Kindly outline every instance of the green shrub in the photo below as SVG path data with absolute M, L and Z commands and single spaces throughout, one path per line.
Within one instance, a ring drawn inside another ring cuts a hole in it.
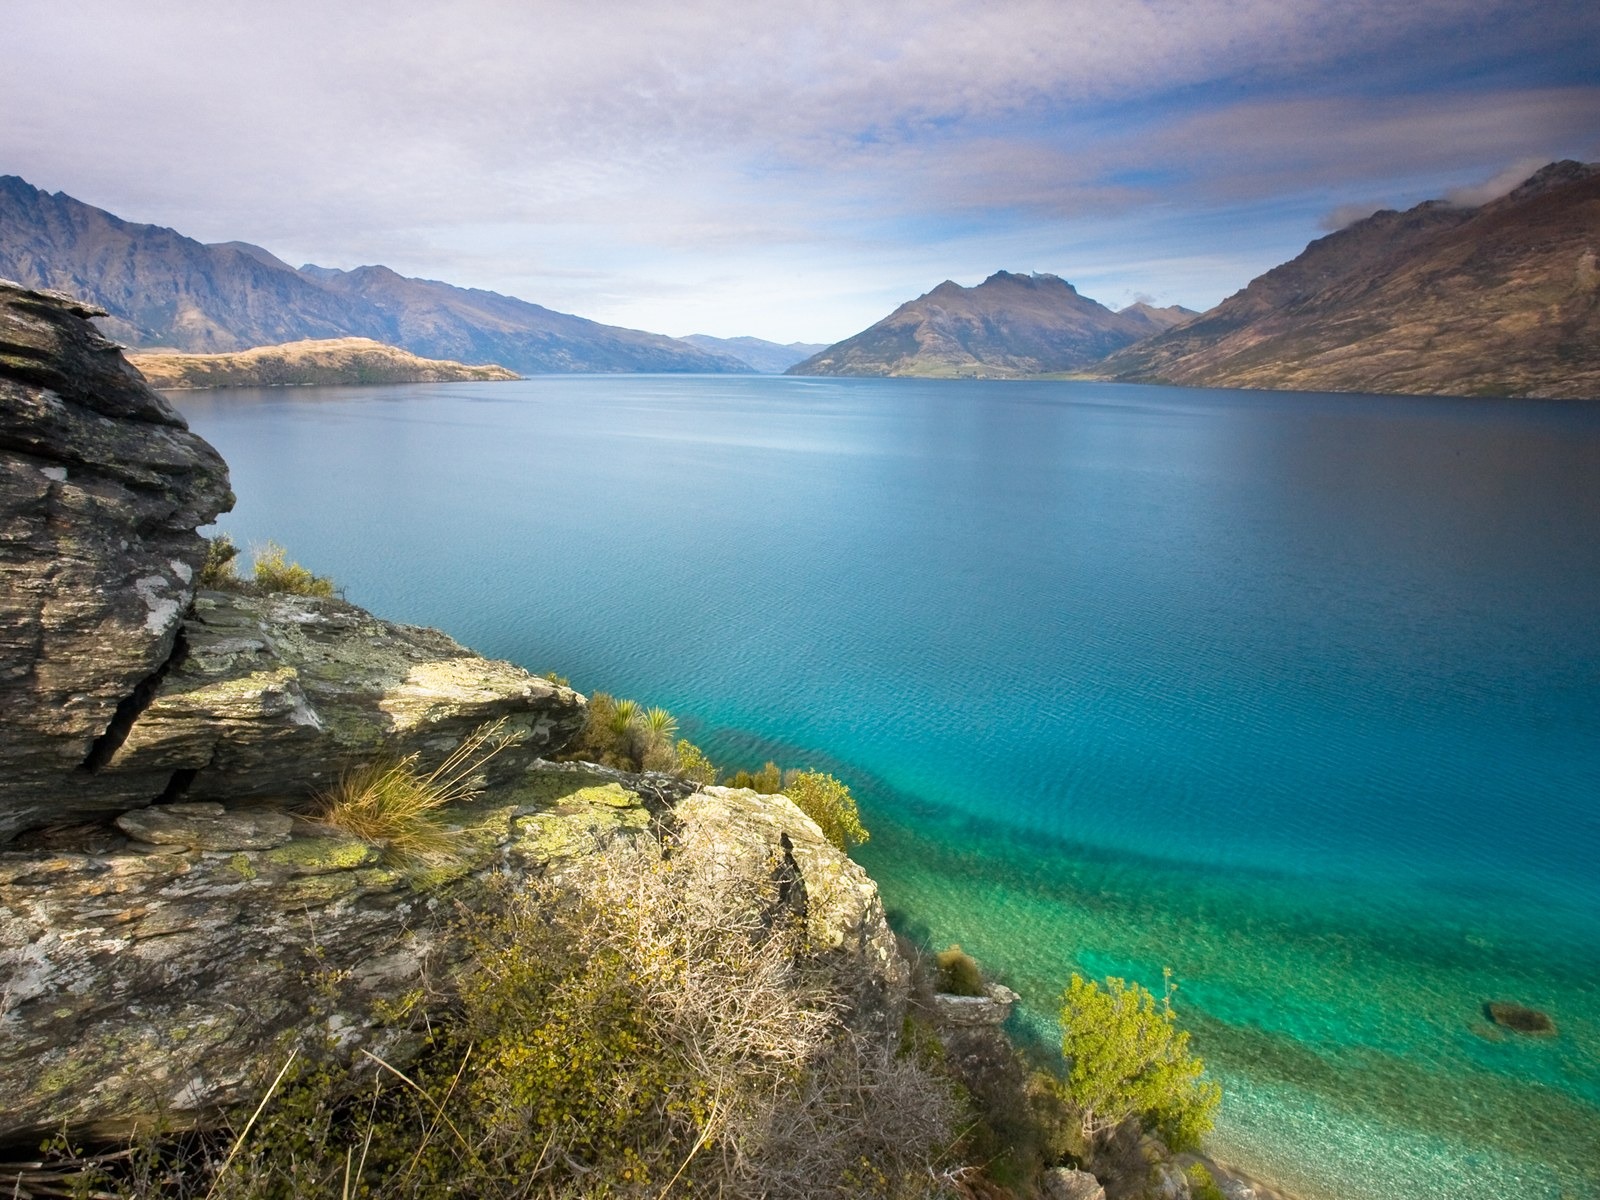
M 1227 1200 L 1226 1194 L 1220 1189 L 1210 1171 L 1202 1163 L 1192 1163 L 1185 1172 L 1190 1189 L 1192 1200 Z
M 824 835 L 838 848 L 847 852 L 854 846 L 869 841 L 870 834 L 862 824 L 857 803 L 846 785 L 829 774 L 813 771 L 789 772 L 783 783 L 783 792 L 819 826 Z
M 987 995 L 987 991 L 980 968 L 973 957 L 965 952 L 959 944 L 954 944 L 934 957 L 938 970 L 938 990 L 945 994 L 974 997 Z
M 717 772 L 716 767 L 700 749 L 685 739 L 679 739 L 675 748 L 676 772 L 686 780 L 703 785 L 711 785 L 716 782 Z
M 226 533 L 220 533 L 206 540 L 206 556 L 200 570 L 197 581 L 198 587 L 216 590 L 237 589 L 240 583 L 236 570 L 236 560 L 240 550 Z
M 1155 1127 L 1175 1150 L 1194 1147 L 1211 1128 L 1221 1097 L 1220 1086 L 1203 1078 L 1203 1062 L 1188 1050 L 1189 1034 L 1177 1029 L 1169 993 L 1159 1002 L 1146 988 L 1112 977 L 1101 986 L 1074 973 L 1061 1001 L 1062 1052 L 1068 1068 L 1063 1093 L 1080 1115 L 1083 1135 L 1091 1141 L 1138 1117 Z
M 781 791 L 783 785 L 782 772 L 776 763 L 769 761 L 758 771 L 739 770 L 728 782 L 728 786 L 752 790 L 762 794 L 775 794 Z
M 331 578 L 316 575 L 298 563 L 287 561 L 286 552 L 282 546 L 270 541 L 261 547 L 253 550 L 253 580 L 256 588 L 265 592 L 287 593 L 304 596 L 326 598 L 334 596 L 336 588 Z

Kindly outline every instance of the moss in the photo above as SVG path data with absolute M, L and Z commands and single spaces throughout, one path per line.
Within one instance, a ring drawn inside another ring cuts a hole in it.
M 523 808 L 547 808 L 554 807 L 581 792 L 610 786 L 622 790 L 620 786 L 602 776 L 578 771 L 545 771 L 530 772 L 511 795 Z
M 263 860 L 273 866 L 290 868 L 298 874 L 316 874 L 353 869 L 374 864 L 379 860 L 379 852 L 373 847 L 354 838 L 330 836 L 298 838 L 263 854 Z

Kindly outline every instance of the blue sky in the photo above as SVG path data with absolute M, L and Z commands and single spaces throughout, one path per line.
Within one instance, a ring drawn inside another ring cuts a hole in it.
M 1482 0 L 1162 0 L 962 0 L 631 3 L 627 0 L 206 3 L 0 0 L 8 51 L 0 82 L 0 172 L 210 241 L 252 240 L 291 262 L 347 267 L 373 262 L 643 329 L 828 342 L 853 333 L 948 277 L 970 285 L 998 269 L 1053 271 L 1114 308 L 1141 298 L 1205 309 L 1351 216 L 1440 196 L 1481 203 L 1550 159 L 1600 157 L 1600 5 Z

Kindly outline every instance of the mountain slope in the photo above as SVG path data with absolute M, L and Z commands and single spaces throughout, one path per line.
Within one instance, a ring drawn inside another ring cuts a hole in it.
M 980 375 L 998 377 L 1075 371 L 1152 332 L 1157 326 L 1147 313 L 1122 315 L 1078 294 L 1072 285 L 1053 275 L 1022 275 L 1001 271 L 971 289 L 948 281 L 901 307 L 865 331 L 829 347 L 787 371 L 794 375 L 931 376 Z
M 1460 208 L 1433 200 L 1403 213 L 1384 211 L 1312 243 L 1295 259 L 1267 272 L 1199 318 L 1112 355 L 1095 370 L 1111 378 L 1208 386 L 1344 391 L 1600 398 L 1600 165 L 1567 162 L 1549 165 L 1505 197 L 1478 208 Z
M 781 344 L 749 336 L 721 338 L 700 334 L 692 334 L 677 339 L 708 351 L 722 354 L 738 359 L 761 373 L 780 374 L 789 367 L 826 348 L 824 344 L 798 342 Z
M 608 371 L 741 372 L 750 369 L 741 362 L 656 334 L 608 326 L 497 294 L 402 277 L 382 266 L 347 272 L 309 267 L 297 271 L 262 248 L 240 242 L 205 245 L 164 227 L 129 222 L 61 193 L 45 193 L 15 176 L 0 176 L 0 276 L 77 295 L 109 310 L 99 323 L 111 336 L 137 347 L 163 346 L 195 352 L 223 352 L 300 340 L 356 336 L 396 345 L 424 357 L 502 364 L 518 371 Z
M 160 350 L 129 351 L 127 357 L 154 388 L 180 389 L 507 380 L 519 379 L 515 373 L 498 366 L 470 366 L 457 362 L 421 358 L 403 350 L 363 338 L 307 340 L 228 353 L 202 354 Z

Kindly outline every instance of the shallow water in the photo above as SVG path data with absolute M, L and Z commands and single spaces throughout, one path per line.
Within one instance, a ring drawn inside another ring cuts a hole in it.
M 672 709 L 719 762 L 814 762 L 854 782 L 875 838 L 859 852 L 902 926 L 941 944 L 957 939 L 1021 990 L 1041 1031 L 1069 972 L 1180 978 L 1179 1007 L 1227 1094 L 1214 1150 L 1251 1171 L 1329 1200 L 1600 1197 L 1600 405 L 1240 393 L 1096 384 L 549 376 L 514 384 L 183 394 L 177 402 L 231 462 L 240 507 L 222 523 L 241 543 L 274 538 L 384 616 L 443 627 L 479 650 Z M 1544 1008 L 1561 1028 L 1553 1041 L 1494 1035 L 1481 1008 L 1495 998 Z

